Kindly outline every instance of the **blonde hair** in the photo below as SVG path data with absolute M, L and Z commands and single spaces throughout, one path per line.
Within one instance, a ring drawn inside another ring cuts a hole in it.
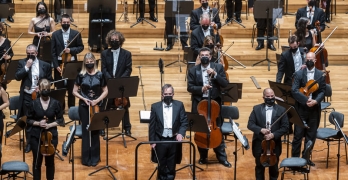
M 49 80 L 47 79 L 41 79 L 39 82 L 39 88 L 40 90 L 45 89 L 50 89 L 51 84 Z
M 87 53 L 86 55 L 85 53 L 84 59 L 82 64 L 82 68 L 80 72 L 81 75 L 85 75 L 87 71 L 85 65 L 87 60 L 91 59 L 92 61 L 93 59 L 94 65 L 94 71 L 97 72 L 99 71 L 97 68 L 96 60 L 94 55 L 91 53 Z

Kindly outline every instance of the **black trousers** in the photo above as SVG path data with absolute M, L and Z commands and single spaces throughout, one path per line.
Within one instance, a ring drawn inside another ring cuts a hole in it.
M 54 0 L 54 12 L 55 16 L 58 15 L 62 14 L 61 13 L 61 8 L 67 9 L 71 10 L 68 12 L 67 10 L 65 13 L 70 15 L 68 16 L 72 16 L 73 2 L 73 0 L 59 0 Z M 63 1 L 64 1 L 65 5 L 65 8 L 63 5 Z
M 158 167 L 159 173 L 159 178 L 157 179 L 164 180 L 174 180 L 175 178 L 175 172 L 176 164 L 175 160 L 176 158 L 176 154 L 177 144 L 172 144 L 158 143 L 160 144 L 156 144 L 155 148 L 156 150 L 159 162 L 159 169 Z M 175 138 L 166 138 L 162 137 L 161 141 L 175 141 Z
M 35 180 L 41 180 L 41 168 L 43 159 L 43 155 L 39 152 L 39 153 L 37 152 L 41 150 L 38 149 L 39 141 L 40 141 L 38 137 L 32 136 L 31 139 L 30 143 L 32 151 L 33 157 L 33 166 L 32 164 L 33 178 Z M 54 180 L 55 168 L 54 160 L 55 154 L 54 154 L 50 156 L 45 156 L 46 175 L 46 179 L 49 180 Z M 56 149 L 57 146 L 58 140 L 58 137 L 53 137 L 52 143 Z
M 75 106 L 75 97 L 72 93 L 73 88 L 75 83 L 75 81 L 74 79 L 70 79 L 66 81 L 66 86 L 64 85 L 64 81 L 59 82 L 55 83 L 55 86 L 57 89 L 66 88 L 68 93 L 68 107 Z M 54 69 L 54 80 L 56 81 L 62 79 L 62 77 L 60 73 L 57 69 Z M 60 66 L 62 63 L 62 61 L 58 60 L 58 65 Z M 64 110 L 65 108 L 65 103 L 64 101 L 63 108 Z
M 139 0 L 139 8 L 140 18 L 144 18 L 145 6 L 145 0 Z M 148 13 L 150 13 L 150 17 L 155 17 L 154 13 L 155 5 L 155 0 L 148 0 L 150 12 Z
M 22 108 L 20 116 L 28 115 L 27 114 L 27 112 L 30 105 L 32 101 L 32 97 L 31 94 L 26 94 L 28 93 L 23 92 L 23 99 Z M 32 126 L 27 125 L 26 128 L 26 140 L 27 144 L 30 144 L 31 137 L 30 133 L 32 128 Z
M 292 157 L 300 157 L 300 153 L 302 141 L 303 137 L 305 137 L 305 145 L 310 139 L 313 143 L 313 147 L 316 139 L 317 129 L 319 125 L 320 121 L 320 111 L 317 105 L 311 108 L 301 106 L 297 109 L 300 117 L 303 121 L 305 121 L 310 128 L 309 129 L 305 129 L 295 125 L 293 142 L 292 143 Z M 304 149 L 302 152 L 302 157 L 304 154 Z
M 272 17 L 271 19 L 268 19 L 268 28 L 265 27 L 267 27 L 267 19 L 258 19 L 260 18 L 254 20 L 257 22 L 257 37 L 264 37 L 266 32 L 266 28 L 267 29 L 267 35 L 270 37 L 272 37 L 274 33 L 274 29 L 272 21 Z M 263 44 L 264 42 L 264 40 L 257 40 L 259 44 Z M 268 44 L 273 44 L 273 40 L 268 40 Z
M 326 15 L 326 19 L 329 19 L 330 17 L 330 12 L 331 8 L 330 10 L 331 6 L 331 0 L 326 0 L 326 7 L 325 11 Z
M 235 0 L 235 3 L 232 3 L 232 0 L 226 0 L 227 17 L 230 18 L 234 17 L 233 16 L 233 12 L 234 14 L 235 12 L 236 18 L 240 18 L 241 14 L 242 4 L 242 0 Z
M 165 17 L 166 24 L 165 25 L 165 33 L 167 37 L 167 47 L 168 45 L 172 45 L 174 44 L 173 39 L 174 39 L 173 37 L 169 37 L 170 35 L 174 35 L 174 30 L 173 32 L 174 26 L 174 25 L 177 25 L 177 28 L 177 30 L 179 26 L 180 26 L 180 39 L 182 47 L 182 48 L 189 45 L 187 43 L 188 37 L 188 33 L 186 32 L 185 19 L 184 17 L 180 17 L 179 20 L 180 25 L 179 24 L 178 26 L 176 22 L 176 18 L 174 17 Z
M 256 180 L 265 180 L 265 175 L 264 177 L 265 172 L 265 168 L 260 162 L 260 158 L 261 154 L 257 154 L 255 158 L 255 164 L 256 162 L 255 170 L 255 174 Z M 269 179 L 272 180 L 277 180 L 278 178 L 279 172 L 278 167 L 279 157 L 277 157 L 277 161 L 276 165 L 268 167 L 269 173 Z
M 0 111 L 0 147 L 2 144 L 2 139 L 4 132 L 3 134 L 4 127 L 4 123 L 3 118 L 4 120 L 3 113 L 4 112 Z
M 227 159 L 227 155 L 225 151 L 225 146 L 226 148 L 224 140 L 222 138 L 222 141 L 220 145 L 215 148 L 213 148 L 214 151 L 216 155 L 216 158 L 220 161 L 226 161 Z M 208 150 L 210 149 L 202 148 L 201 148 L 197 146 L 200 156 L 200 159 L 206 159 L 208 156 Z

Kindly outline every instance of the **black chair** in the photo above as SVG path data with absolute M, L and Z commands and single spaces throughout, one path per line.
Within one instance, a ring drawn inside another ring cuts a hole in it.
M 10 161 L 2 164 L 2 168 L 0 172 L 1 176 L 1 180 L 2 179 L 2 175 L 6 175 L 7 173 L 7 179 L 14 178 L 12 179 L 19 178 L 23 178 L 18 176 L 22 171 L 24 174 L 24 179 L 26 179 L 26 175 L 28 171 L 29 173 L 29 168 L 28 164 L 22 161 Z
M 185 82 L 187 77 L 188 71 L 191 67 L 195 66 L 195 63 L 196 61 L 197 60 L 193 59 L 194 54 L 193 56 L 193 51 L 189 46 L 185 46 L 184 49 L 183 62 L 187 64 L 186 73 L 185 80 Z
M 281 163 L 280 164 L 280 168 L 283 168 L 283 171 L 281 177 L 282 180 L 284 179 L 284 175 L 286 171 L 290 171 L 294 173 L 297 172 L 303 173 L 304 177 L 305 180 L 309 179 L 308 178 L 308 175 L 310 171 L 310 158 L 313 147 L 313 143 L 310 139 L 306 144 L 305 149 L 304 155 L 306 155 L 302 158 L 298 157 L 292 157 L 283 159 Z
M 332 96 L 332 90 L 331 85 L 327 84 L 326 85 L 325 96 L 324 101 L 321 102 L 321 110 L 324 114 L 324 129 L 326 126 L 326 115 L 327 113 L 335 111 L 336 110 L 332 107 L 329 107 L 332 105 L 330 104 L 332 103 L 328 102 L 328 98 Z
M 228 119 L 228 122 L 224 121 L 221 127 L 221 130 L 225 140 L 228 141 L 234 141 L 232 140 L 228 140 L 227 137 L 228 136 L 230 136 L 233 132 L 232 125 L 232 121 L 230 120 L 235 120 L 239 119 L 239 111 L 237 107 L 235 106 L 230 106 L 222 105 L 221 110 L 221 117 L 224 119 Z
M 82 125 L 80 125 L 80 119 L 78 111 L 78 106 L 72 106 L 71 108 L 70 106 L 68 113 L 69 119 L 73 120 L 76 128 L 75 132 L 75 136 L 74 139 L 81 139 L 82 137 Z M 69 127 L 70 132 L 73 126 L 69 126 Z M 79 121 L 79 125 L 76 125 L 76 121 Z M 67 135 L 67 139 L 69 134 L 69 132 Z
M 18 118 L 17 119 L 17 114 L 20 107 L 19 96 L 14 96 L 10 98 L 9 97 L 9 102 L 10 118 L 14 120 L 15 121 L 11 121 L 7 122 L 6 121 L 5 132 L 7 132 L 7 128 L 12 125 L 16 123 Z M 17 133 L 19 134 L 19 139 L 21 139 L 21 133 Z M 8 138 L 5 138 L 5 146 L 6 144 L 6 139 Z
M 319 128 L 317 131 L 317 139 L 323 140 L 323 141 L 327 142 L 327 151 L 326 164 L 326 168 L 328 168 L 328 161 L 330 146 L 330 142 L 338 142 L 338 156 L 340 153 L 340 145 L 342 136 L 336 126 L 336 128 L 335 129 L 329 128 Z M 342 113 L 336 112 L 331 112 L 329 116 L 329 122 L 334 125 L 335 125 L 334 120 L 335 118 L 340 128 L 343 128 L 344 124 L 344 116 Z M 345 142 L 346 163 L 348 164 L 347 155 L 347 146 Z

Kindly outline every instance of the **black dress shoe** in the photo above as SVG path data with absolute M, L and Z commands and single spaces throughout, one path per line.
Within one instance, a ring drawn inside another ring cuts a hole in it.
M 264 48 L 264 45 L 262 44 L 258 44 L 258 45 L 255 49 L 255 50 L 259 50 Z
M 26 144 L 28 145 L 25 147 L 25 153 L 29 153 L 31 151 L 31 147 L 30 144 Z
M 218 162 L 226 167 L 230 168 L 233 166 L 226 160 L 224 161 L 223 161 Z
M 326 22 L 329 23 L 331 22 L 329 17 L 328 19 L 327 17 Z
M 131 135 L 131 131 L 130 130 L 126 130 L 125 133 L 127 135 Z
M 150 16 L 152 17 L 148 18 L 154 22 L 158 22 L 158 19 L 156 17 L 152 16 Z
M 225 23 L 229 23 L 231 20 L 231 18 L 227 18 L 225 21 Z
M 242 19 L 240 17 L 236 17 L 236 21 L 239 21 L 237 22 L 242 23 Z
M 14 20 L 12 16 L 8 16 L 7 20 L 10 22 L 14 23 Z
M 203 164 L 207 164 L 207 159 L 199 159 L 199 162 L 198 163 L 202 165 Z
M 271 45 L 268 45 L 268 49 L 271 49 L 272 51 L 276 51 L 276 49 L 273 44 L 269 44 Z
M 308 165 L 313 166 L 315 166 L 315 162 L 314 164 L 311 160 L 307 160 Z
M 172 49 L 174 47 L 172 45 L 168 45 L 165 49 L 165 51 L 168 51 Z

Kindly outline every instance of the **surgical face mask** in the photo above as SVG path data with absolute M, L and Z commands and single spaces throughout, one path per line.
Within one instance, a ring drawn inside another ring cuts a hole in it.
M 209 28 L 209 25 L 202 25 L 202 27 L 205 31 L 206 30 Z
M 314 66 L 314 62 L 309 60 L 307 60 L 306 63 L 306 65 L 308 69 L 312 69 Z
M 88 69 L 93 69 L 94 67 L 94 63 L 90 64 L 85 64 L 85 67 Z
M 171 104 L 173 100 L 173 96 L 164 96 L 163 98 L 163 102 L 168 105 L 170 105 Z
M 202 2 L 202 6 L 205 10 L 208 6 L 208 2 L 204 2 L 203 4 Z
M 209 44 L 204 47 L 206 47 L 210 49 L 213 49 L 214 48 L 214 44 Z
M 290 49 L 291 53 L 296 53 L 298 49 L 298 47 L 297 47 L 293 49 L 291 47 Z
M 205 57 L 201 57 L 201 63 L 204 65 L 209 64 L 209 57 L 203 56 Z
M 110 46 L 111 44 L 112 49 L 118 49 L 119 47 L 119 41 L 110 41 Z
M 42 90 L 40 94 L 41 94 L 42 97 L 48 97 L 50 94 L 50 90 L 43 89 L 45 90 Z
M 275 103 L 275 97 L 271 98 L 264 98 L 264 100 L 265 104 L 269 106 L 273 106 Z
M 38 12 L 40 14 L 46 14 L 46 9 L 39 9 Z
M 63 29 L 63 30 L 67 31 L 70 27 L 70 24 L 63 24 L 61 25 Z
M 27 60 L 32 59 L 34 61 L 36 58 L 36 56 L 32 54 L 27 54 Z

